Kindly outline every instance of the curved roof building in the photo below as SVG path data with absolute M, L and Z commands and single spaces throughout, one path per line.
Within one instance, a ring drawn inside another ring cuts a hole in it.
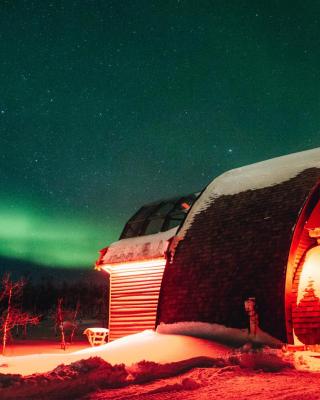
M 110 340 L 146 329 L 162 322 L 198 321 L 216 323 L 235 328 L 247 328 L 252 322 L 265 332 L 282 341 L 289 343 L 320 344 L 320 148 L 269 160 L 229 171 L 214 179 L 201 194 L 163 201 L 144 206 L 127 222 L 119 241 L 102 250 L 97 266 L 110 274 L 110 295 L 109 318 Z
M 319 245 L 320 241 L 320 216 L 320 148 L 273 159 L 226 172 L 212 181 L 195 202 L 169 248 L 170 259 L 165 268 L 159 300 L 157 322 L 171 323 L 181 321 L 197 321 L 212 322 L 238 328 L 245 328 L 248 324 L 248 317 L 243 304 L 248 298 L 254 298 L 259 318 L 259 325 L 262 330 L 285 342 L 320 343 L 320 263 Z

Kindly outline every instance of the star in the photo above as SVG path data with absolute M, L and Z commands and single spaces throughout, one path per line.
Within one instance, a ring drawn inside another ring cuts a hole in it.
M 41 0 L 42 7 L 33 7 L 33 1 L 21 1 L 21 7 L 6 7 L 1 30 L 2 44 L 6 54 L 0 62 L 1 92 L 0 114 L 1 182 L 0 204 L 5 209 L 7 198 L 20 205 L 16 193 L 25 200 L 21 204 L 31 214 L 42 204 L 46 214 L 58 217 L 61 212 L 70 217 L 77 214 L 73 222 L 76 227 L 85 209 L 85 226 L 94 226 L 95 235 L 108 244 L 115 240 L 129 217 L 143 204 L 200 190 L 220 173 L 258 161 L 320 145 L 317 129 L 320 123 L 318 110 L 319 92 L 315 83 L 320 81 L 320 73 L 317 40 L 320 23 L 317 1 L 298 11 L 283 1 L 270 11 L 265 1 L 253 8 L 227 6 L 222 2 L 192 2 L 176 0 L 172 2 L 146 1 L 147 7 L 126 6 L 126 1 Z M 98 245 L 92 242 L 89 255 L 81 262 L 93 261 Z M 41 247 L 40 243 L 26 250 L 26 257 Z M 14 249 L 18 246 L 14 243 L 5 247 Z M 83 243 L 75 243 L 75 247 L 83 248 Z M 295 40 L 299 36 L 298 46 Z

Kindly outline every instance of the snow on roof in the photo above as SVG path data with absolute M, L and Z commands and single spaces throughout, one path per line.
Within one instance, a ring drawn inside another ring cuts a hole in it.
M 123 239 L 113 243 L 109 247 L 105 255 L 103 256 L 101 264 L 117 263 L 127 261 L 143 260 L 146 259 L 164 257 L 164 256 L 169 244 L 169 241 L 176 233 L 178 226 L 167 231 L 155 234 L 142 236 L 133 238 Z
M 289 180 L 308 168 L 320 168 L 320 147 L 314 149 L 296 153 L 275 158 L 249 165 L 230 170 L 217 177 L 209 184 L 200 197 L 196 200 L 178 234 L 180 241 L 184 237 L 186 233 L 191 226 L 196 215 L 207 209 L 214 201 L 217 198 L 224 195 L 234 195 L 249 190 L 255 190 L 276 185 Z

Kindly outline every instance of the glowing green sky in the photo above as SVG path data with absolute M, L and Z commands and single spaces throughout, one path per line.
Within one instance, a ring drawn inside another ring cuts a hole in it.
M 35 261 L 54 266 L 92 266 L 99 249 L 117 238 L 127 218 L 143 203 L 201 190 L 216 175 L 231 168 L 284 154 L 319 146 L 320 100 L 320 1 L 230 0 L 201 1 L 173 0 L 2 0 L 0 4 L 0 150 L 0 255 Z
M 110 232 L 109 236 L 105 234 L 104 229 L 100 226 L 80 218 L 81 217 L 70 219 L 66 216 L 62 216 L 43 214 L 37 207 L 26 204 L 22 207 L 10 208 L 10 203 L 2 203 L 0 210 L 0 254 L 3 256 L 23 259 L 50 266 L 86 266 L 93 265 L 95 259 L 97 250 L 103 247 L 114 238 L 114 232 Z

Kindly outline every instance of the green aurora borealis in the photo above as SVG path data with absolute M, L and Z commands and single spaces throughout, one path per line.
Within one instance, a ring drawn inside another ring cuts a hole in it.
M 50 266 L 68 266 L 72 267 L 76 266 L 93 265 L 94 259 L 93 249 L 97 250 L 105 246 L 106 242 L 112 240 L 113 236 L 108 237 L 98 225 L 81 219 L 80 217 L 71 219 L 60 216 L 60 217 L 41 214 L 37 211 L 37 207 L 29 205 L 25 205 L 21 208 L 10 209 L 10 204 L 2 203 L 0 210 L 0 217 L 1 221 L 0 230 L 0 255 L 7 257 L 17 257 L 30 261 Z
M 229 1 L 81 0 L 2 0 L 0 6 L 0 75 L 1 81 L 0 104 L 0 145 L 1 151 L 0 174 L 0 256 L 17 258 L 53 266 L 76 266 L 91 267 L 97 257 L 98 250 L 117 238 L 126 220 L 142 204 L 159 199 L 201 190 L 215 176 L 228 169 L 276 156 L 319 146 L 320 100 L 320 3 L 316 1 Z

